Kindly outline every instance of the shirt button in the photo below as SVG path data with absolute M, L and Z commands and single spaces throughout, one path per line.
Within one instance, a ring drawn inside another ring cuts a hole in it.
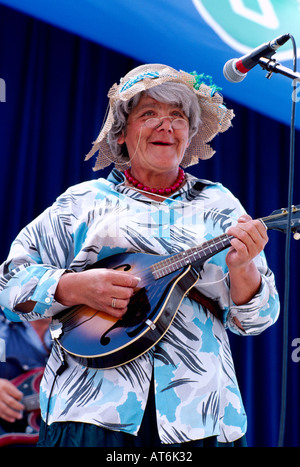
M 51 299 L 48 297 L 44 299 L 46 300 L 45 301 L 46 303 L 50 303 Z

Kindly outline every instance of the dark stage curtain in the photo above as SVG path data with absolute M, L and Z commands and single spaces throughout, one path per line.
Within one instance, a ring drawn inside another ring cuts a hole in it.
M 107 175 L 108 170 L 94 173 L 92 169 L 94 161 L 84 162 L 84 155 L 90 150 L 92 142 L 98 134 L 108 103 L 106 96 L 109 87 L 134 66 L 139 64 L 132 59 L 5 7 L 0 6 L 0 78 L 6 82 L 6 102 L 0 102 L 0 146 L 1 150 L 0 197 L 1 228 L 0 233 L 0 262 L 5 260 L 12 240 L 22 228 L 48 206 L 69 186 L 91 178 Z M 215 139 L 213 145 L 217 152 L 211 160 L 201 162 L 189 171 L 203 178 L 220 181 L 234 193 L 253 217 L 267 216 L 275 209 L 286 207 L 288 199 L 288 183 L 290 128 L 273 120 L 225 99 L 228 107 L 234 108 L 236 116 L 231 129 Z M 230 334 L 237 373 L 248 417 L 248 446 L 277 446 L 281 408 L 283 329 L 283 309 L 279 321 L 260 336 L 243 338 Z M 299 416 L 299 383 L 300 363 L 294 339 L 300 338 L 299 317 L 299 274 L 298 270 L 300 243 L 291 240 L 290 299 L 288 311 L 287 361 L 286 430 L 284 446 L 296 446 L 300 445 Z M 285 235 L 272 230 L 266 250 L 270 266 L 276 275 L 279 292 L 283 305 L 285 277 L 284 264 Z M 299 167 L 299 131 L 296 135 L 294 205 L 300 202 L 298 181 Z M 292 104 L 287 97 L 287 106 Z M 208 71 L 198 69 L 199 73 Z

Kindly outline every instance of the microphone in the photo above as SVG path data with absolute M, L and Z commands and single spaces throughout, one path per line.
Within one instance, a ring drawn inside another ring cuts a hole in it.
M 286 43 L 290 38 L 290 34 L 285 34 L 280 36 L 269 42 L 265 43 L 258 47 L 254 49 L 249 53 L 243 56 L 239 59 L 232 59 L 226 62 L 223 69 L 223 73 L 225 78 L 232 83 L 236 83 L 242 81 L 246 76 L 249 70 L 250 70 L 258 64 L 261 57 L 269 58 L 276 53 L 277 49 Z

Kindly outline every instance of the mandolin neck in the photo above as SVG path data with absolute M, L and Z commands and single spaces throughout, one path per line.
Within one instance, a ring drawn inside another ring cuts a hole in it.
M 201 263 L 230 246 L 233 236 L 230 236 L 225 233 L 200 245 L 171 256 L 151 266 L 152 272 L 156 280 L 178 270 L 188 265 L 192 265 L 196 263 Z
M 155 279 L 158 279 L 178 270 L 188 265 L 192 265 L 196 263 L 200 264 L 221 251 L 227 248 L 231 245 L 231 241 L 233 237 L 225 233 L 200 245 L 171 256 L 151 266 L 152 273 Z M 284 209 L 284 210 L 275 211 L 269 216 L 258 219 L 266 229 L 270 229 L 279 230 L 285 232 L 287 229 L 287 219 L 288 211 Z M 299 217 L 300 205 L 297 206 L 292 206 L 291 217 L 291 227 L 294 232 L 299 228 Z

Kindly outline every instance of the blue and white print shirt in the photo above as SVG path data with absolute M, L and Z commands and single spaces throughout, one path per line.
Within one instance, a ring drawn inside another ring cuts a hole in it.
M 277 321 L 279 311 L 279 302 L 273 275 L 269 269 L 263 252 L 254 259 L 262 278 L 260 291 L 246 305 L 236 306 L 230 298 L 230 283 L 225 260 L 227 249 L 207 260 L 202 267 L 200 278 L 196 286 L 205 295 L 218 301 L 224 319 L 219 320 L 197 302 L 185 297 L 167 333 L 151 350 L 127 364 L 117 368 L 104 370 L 85 368 L 67 356 L 68 367 L 57 379 L 50 393 L 55 373 L 61 364 L 56 345 L 54 345 L 42 381 L 40 394 L 42 417 L 50 424 L 54 422 L 73 421 L 92 423 L 108 429 L 137 434 L 142 420 L 152 375 L 154 379 L 157 423 L 162 443 L 179 443 L 216 435 L 221 442 L 229 442 L 240 438 L 246 431 L 247 420 L 236 377 L 226 329 L 241 335 L 257 335 Z M 124 185 L 124 176 L 114 168 L 108 178 L 85 182 L 72 187 L 59 197 L 54 204 L 22 230 L 12 245 L 8 258 L 0 267 L 0 303 L 6 316 L 13 321 L 52 317 L 66 308 L 53 298 L 60 276 L 67 270 L 80 271 L 103 258 L 117 253 L 138 252 L 165 255 L 181 252 L 223 234 L 245 212 L 238 200 L 220 184 L 198 179 L 188 174 L 185 186 L 176 193 L 161 202 L 154 202 L 143 194 Z M 29 300 L 36 302 L 34 310 L 27 314 L 16 311 L 16 305 Z

